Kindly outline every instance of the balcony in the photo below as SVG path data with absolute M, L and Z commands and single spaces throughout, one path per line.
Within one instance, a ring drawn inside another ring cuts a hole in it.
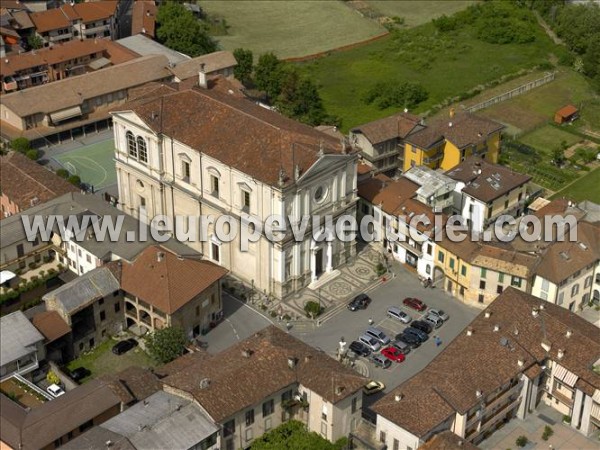
M 64 40 L 71 40 L 72 38 L 72 33 L 65 33 L 63 34 L 51 36 L 48 37 L 49 42 L 53 42 L 51 43 L 58 42 Z
M 440 153 L 437 153 L 432 156 L 424 158 L 423 161 L 424 164 L 429 164 L 440 160 L 443 158 L 444 154 L 443 152 L 438 152 Z
M 110 26 L 108 24 L 106 25 L 102 25 L 91 27 L 85 27 L 85 25 L 82 25 L 82 30 L 83 34 L 87 36 L 92 34 L 103 33 L 106 31 L 110 30 Z

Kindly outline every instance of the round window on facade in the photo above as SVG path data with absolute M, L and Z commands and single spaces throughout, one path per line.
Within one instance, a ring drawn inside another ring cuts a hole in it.
M 137 179 L 136 185 L 136 189 L 141 192 L 142 191 L 145 189 L 144 183 L 142 181 L 138 180 Z
M 319 203 L 323 202 L 327 195 L 327 188 L 324 186 L 318 186 L 314 193 L 314 200 L 318 203 Z

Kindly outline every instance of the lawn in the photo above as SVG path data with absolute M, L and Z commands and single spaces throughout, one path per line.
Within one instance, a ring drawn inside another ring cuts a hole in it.
M 449 97 L 454 97 L 479 85 L 545 62 L 556 47 L 540 28 L 535 28 L 535 42 L 527 44 L 490 44 L 476 38 L 474 30 L 467 26 L 449 34 L 439 34 L 431 22 L 351 50 L 336 52 L 325 58 L 302 64 L 303 70 L 318 82 L 325 106 L 330 114 L 336 115 L 342 119 L 342 130 L 346 131 L 354 126 L 392 114 L 401 108 L 389 108 L 382 110 L 363 101 L 364 94 L 377 82 L 394 80 L 420 82 L 429 94 L 429 98 L 415 109 L 415 113 L 422 113 Z
M 397 0 L 393 1 L 365 0 L 367 4 L 376 11 L 383 15 L 391 18 L 395 16 L 404 18 L 406 26 L 412 27 L 426 23 L 432 19 L 444 15 L 451 15 L 458 11 L 463 9 L 476 1 L 452 0 L 430 1 L 426 0 L 414 1 Z
M 574 124 L 578 126 L 586 125 L 590 128 L 600 128 L 600 101 L 594 99 L 595 95 L 584 77 L 580 74 L 568 69 L 563 68 L 558 72 L 555 80 L 545 85 L 534 89 L 527 93 L 478 112 L 478 113 L 525 131 L 540 125 L 545 122 L 553 120 L 554 114 L 560 108 L 568 104 L 579 106 L 584 102 L 584 106 L 581 112 L 582 119 Z
M 600 168 L 595 169 L 564 189 L 556 193 L 553 197 L 566 197 L 575 200 L 575 201 L 590 200 L 596 203 L 600 203 L 600 189 L 597 188 L 600 184 Z
M 563 129 L 555 127 L 551 125 L 546 125 L 520 137 L 519 140 L 527 145 L 533 147 L 550 156 L 555 148 L 559 147 L 564 140 L 568 146 L 570 146 L 582 140 L 582 138 Z
M 108 340 L 96 347 L 93 351 L 83 354 L 77 359 L 70 362 L 67 367 L 70 370 L 80 367 L 84 367 L 90 370 L 91 374 L 89 378 L 95 378 L 107 374 L 113 374 L 132 366 L 138 366 L 147 368 L 156 366 L 152 359 L 138 346 L 126 353 L 121 355 L 116 355 L 111 352 L 112 347 L 117 341 L 109 338 Z
M 209 1 L 200 1 L 200 5 L 210 16 L 225 19 L 229 27 L 227 36 L 216 36 L 223 49 L 231 50 L 240 47 L 251 49 L 256 55 L 270 51 L 283 58 L 304 56 L 329 50 L 368 39 L 387 31 L 374 21 L 362 16 L 340 1 L 296 1 L 290 0 L 268 1 Z

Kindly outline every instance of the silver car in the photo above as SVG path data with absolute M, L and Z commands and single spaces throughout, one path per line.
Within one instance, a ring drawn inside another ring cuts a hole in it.
M 372 352 L 376 352 L 380 350 L 381 349 L 381 345 L 379 341 L 370 335 L 364 334 L 359 337 L 358 341 L 366 345 Z
M 422 319 L 425 321 L 431 324 L 435 329 L 439 328 L 443 325 L 444 321 L 439 317 L 435 315 L 428 314 Z
M 388 308 L 387 313 L 388 317 L 396 319 L 405 324 L 406 324 L 410 323 L 412 319 L 410 315 L 405 312 L 398 307 L 393 306 L 393 307 Z
M 374 338 L 383 345 L 387 345 L 390 344 L 391 340 L 390 339 L 384 332 L 379 329 L 375 327 L 370 327 L 366 330 L 365 335 L 370 336 Z
M 449 315 L 444 311 L 440 309 L 430 309 L 428 312 L 429 315 L 435 316 L 439 318 L 445 322 L 446 321 L 449 319 Z

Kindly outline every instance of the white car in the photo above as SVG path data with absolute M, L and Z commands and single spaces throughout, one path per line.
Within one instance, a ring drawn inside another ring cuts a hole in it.
M 394 318 L 405 324 L 406 324 L 410 323 L 412 319 L 411 316 L 399 308 L 397 307 L 390 307 L 387 311 L 387 315 L 392 318 Z
M 434 309 L 430 309 L 428 312 L 428 314 L 439 318 L 443 321 L 445 322 L 446 321 L 449 319 L 449 315 L 447 313 L 440 309 L 441 310 Z
M 381 348 L 381 344 L 378 340 L 371 336 L 364 334 L 366 335 L 361 335 L 358 340 L 360 342 L 366 345 L 372 352 L 376 352 L 380 350 Z
M 51 384 L 51 385 L 46 388 L 48 389 L 46 389 L 49 394 L 55 398 L 65 394 L 65 391 L 59 386 L 55 384 Z

